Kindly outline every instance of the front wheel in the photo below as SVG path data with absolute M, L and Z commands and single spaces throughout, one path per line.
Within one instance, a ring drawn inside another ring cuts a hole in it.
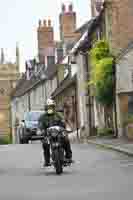
M 59 149 L 55 151 L 55 164 L 56 174 L 61 175 L 59 174 L 63 173 L 63 164 L 62 166 L 63 162 L 62 164 L 61 154 L 61 150 Z

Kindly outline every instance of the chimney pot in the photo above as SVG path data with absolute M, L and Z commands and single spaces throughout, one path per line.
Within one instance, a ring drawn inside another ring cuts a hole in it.
M 66 7 L 65 4 L 62 4 L 62 12 L 64 13 L 66 11 Z
M 72 12 L 73 10 L 73 5 L 71 3 L 69 6 L 69 12 Z
M 45 28 L 47 25 L 47 21 L 45 20 L 43 20 L 43 24 Z
M 49 18 L 48 22 L 48 26 L 51 27 L 51 20 Z
M 39 27 L 41 27 L 41 20 L 39 20 Z

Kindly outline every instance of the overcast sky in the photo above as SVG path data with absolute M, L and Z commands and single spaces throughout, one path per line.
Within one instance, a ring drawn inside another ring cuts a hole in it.
M 69 2 L 65 0 L 0 0 L 1 1 L 0 12 L 0 48 L 5 48 L 5 53 L 8 59 L 13 60 L 14 60 L 15 56 L 15 50 L 16 42 L 18 42 L 20 47 L 21 59 L 21 71 L 24 69 L 23 64 L 25 59 L 28 59 L 33 57 L 37 55 L 37 34 L 36 32 L 38 24 L 38 20 L 46 18 L 46 19 L 51 18 L 53 22 L 55 34 L 55 39 L 59 39 L 59 15 L 61 8 L 61 3 L 64 2 Z M 90 5 L 89 0 L 73 0 L 70 2 L 73 2 L 75 11 L 77 12 L 77 18 L 78 26 L 90 19 Z

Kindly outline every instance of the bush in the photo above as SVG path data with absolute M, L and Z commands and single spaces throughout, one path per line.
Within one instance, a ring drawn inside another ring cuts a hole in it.
M 12 144 L 12 139 L 10 135 L 8 135 L 0 137 L 0 145 Z
M 99 137 L 108 136 L 113 136 L 113 129 L 109 128 L 104 128 L 102 129 L 98 129 L 98 132 L 97 133 Z
M 113 75 L 114 69 L 114 58 L 111 54 L 109 48 L 108 42 L 107 42 L 104 40 L 99 40 L 92 49 L 90 53 L 90 59 L 92 68 L 91 71 L 91 75 L 89 83 L 89 85 L 93 85 L 95 89 L 95 96 L 99 103 L 100 103 L 104 106 L 112 106 L 113 100 L 114 79 Z
M 124 122 L 124 126 L 128 126 L 126 125 L 133 123 L 133 114 L 132 116 L 131 114 L 127 116 Z

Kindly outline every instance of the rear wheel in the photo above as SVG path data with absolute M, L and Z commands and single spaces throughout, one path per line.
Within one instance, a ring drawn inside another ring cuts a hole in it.
M 61 154 L 61 150 L 59 149 L 55 151 L 55 164 L 56 174 L 61 175 L 59 174 L 63 173 L 63 164 L 62 166 L 63 162 L 62 164 Z

